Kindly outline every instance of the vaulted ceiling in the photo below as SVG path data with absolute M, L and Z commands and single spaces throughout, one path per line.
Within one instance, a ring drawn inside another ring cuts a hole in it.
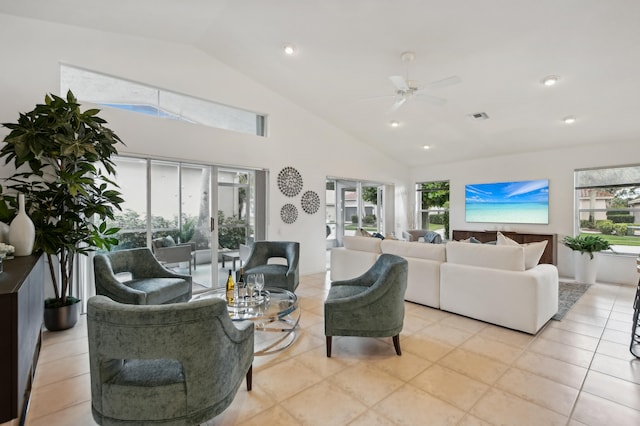
M 192 45 L 277 92 L 362 141 L 411 166 L 565 147 L 579 147 L 584 144 L 637 141 L 640 136 L 638 97 L 640 93 L 640 2 L 636 0 L 379 0 L 109 0 L 32 0 L 10 1 L 0 1 L 0 12 L 111 32 L 135 35 Z M 396 74 L 417 82 L 425 94 L 447 100 L 440 106 L 425 96 L 413 96 L 398 109 L 390 112 L 396 90 L 388 77 Z M 455 75 L 461 82 L 438 88 L 429 84 Z M 556 85 L 546 87 L 541 80 L 551 74 L 559 77 Z M 401 61 L 401 52 L 416 52 L 412 63 Z M 288 56 L 283 53 L 284 44 L 295 44 L 295 54 Z M 474 119 L 476 113 L 486 113 L 487 119 Z M 565 117 L 575 117 L 574 124 L 565 124 Z

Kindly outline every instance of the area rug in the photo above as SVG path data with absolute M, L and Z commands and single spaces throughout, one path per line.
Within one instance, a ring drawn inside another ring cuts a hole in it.
M 559 282 L 559 311 L 550 319 L 560 321 L 564 317 L 569 310 L 576 302 L 588 289 L 592 285 L 588 284 Z

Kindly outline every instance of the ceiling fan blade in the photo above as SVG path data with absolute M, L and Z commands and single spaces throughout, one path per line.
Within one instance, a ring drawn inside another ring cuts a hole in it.
M 364 102 L 377 100 L 382 99 L 394 98 L 398 96 L 396 95 L 380 95 L 382 96 L 378 96 L 363 98 L 357 100 L 360 102 Z
M 405 92 L 409 90 L 409 86 L 407 82 L 404 77 L 400 76 L 390 76 L 389 78 L 397 90 Z
M 425 101 L 434 105 L 441 106 L 447 103 L 447 100 L 445 99 L 429 95 L 423 94 L 418 92 L 417 94 L 416 92 L 415 98 L 422 101 Z
M 400 108 L 406 101 L 408 99 L 405 97 L 401 97 L 393 104 L 389 110 L 389 112 L 393 112 Z
M 428 85 L 429 90 L 430 89 L 437 89 L 457 84 L 461 83 L 461 81 L 460 77 L 456 76 L 452 76 L 450 77 L 433 82 Z

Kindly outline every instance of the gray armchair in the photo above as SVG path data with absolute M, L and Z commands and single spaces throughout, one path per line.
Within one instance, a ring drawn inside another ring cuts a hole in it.
M 278 287 L 294 292 L 299 283 L 299 242 L 273 241 L 258 241 L 253 244 L 251 252 L 248 259 L 245 264 L 244 269 L 245 274 L 263 273 L 265 278 L 265 285 L 271 287 Z M 282 258 L 286 260 L 287 265 L 277 264 L 268 264 L 270 258 Z
M 408 262 L 399 256 L 388 254 L 382 254 L 371 268 L 361 276 L 348 280 L 332 282 L 324 307 L 325 328 L 327 357 L 331 357 L 332 343 L 332 336 L 392 337 L 396 354 L 401 355 L 399 335 L 403 327 L 404 313 L 404 299 L 407 283 Z
M 225 410 L 232 402 L 242 382 L 246 378 L 247 389 L 251 391 L 254 342 L 254 329 L 251 321 L 232 322 L 224 300 L 213 298 L 169 305 L 135 305 L 121 304 L 103 296 L 89 298 L 87 318 L 90 370 L 92 411 L 94 420 L 101 425 L 137 425 L 148 424 L 193 425 L 205 422 Z
M 189 273 L 191 276 L 192 270 L 196 268 L 195 255 L 195 243 L 186 243 L 176 244 L 172 237 L 169 236 L 165 237 L 152 239 L 152 251 L 159 262 L 165 265 L 188 262 L 189 268 Z
M 105 254 L 97 254 L 94 258 L 94 270 L 96 294 L 106 296 L 118 302 L 132 304 L 161 304 L 183 302 L 190 300 L 192 293 L 192 280 L 191 276 L 175 274 L 162 266 L 147 247 L 112 252 Z M 116 275 L 121 273 L 131 273 L 131 280 L 121 280 Z

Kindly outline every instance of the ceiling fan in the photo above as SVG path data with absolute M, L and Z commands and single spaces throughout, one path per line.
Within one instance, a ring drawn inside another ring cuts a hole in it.
M 393 97 L 394 101 L 389 112 L 396 111 L 409 100 L 414 98 L 424 100 L 435 105 L 442 105 L 446 103 L 445 99 L 426 94 L 426 90 L 437 89 L 460 83 L 461 79 L 457 76 L 453 76 L 433 82 L 423 88 L 418 81 L 409 79 L 409 65 L 415 58 L 415 52 L 408 51 L 401 54 L 401 61 L 406 64 L 406 76 L 395 75 L 389 77 L 395 89 L 395 94 L 382 97 Z

